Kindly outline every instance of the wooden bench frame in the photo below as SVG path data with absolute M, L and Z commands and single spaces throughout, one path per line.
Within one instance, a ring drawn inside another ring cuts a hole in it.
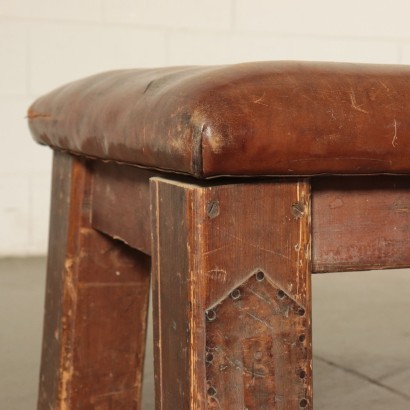
M 266 408 L 295 409 L 313 407 L 312 388 L 311 302 L 310 273 L 410 267 L 410 176 L 246 178 L 230 178 L 201 181 L 180 175 L 160 173 L 135 167 L 89 160 L 56 151 L 54 155 L 51 219 L 44 332 L 38 409 L 139 409 L 151 270 L 153 287 L 156 409 Z

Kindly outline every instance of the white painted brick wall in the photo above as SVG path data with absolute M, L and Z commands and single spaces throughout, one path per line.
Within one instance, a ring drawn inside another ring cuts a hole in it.
M 9 255 L 40 254 L 46 252 L 50 190 L 51 151 L 32 142 L 26 124 L 25 115 L 28 105 L 38 96 L 63 83 L 100 71 L 118 68 L 189 64 L 218 64 L 257 60 L 290 59 L 344 61 L 378 63 L 410 63 L 410 26 L 407 21 L 410 10 L 410 2 L 406 0 L 391 0 L 387 3 L 368 0 L 346 0 L 342 2 L 323 0 L 200 0 L 0 0 L 0 136 L 2 145 L 0 151 L 0 256 Z
M 235 27 L 240 30 L 253 31 L 263 31 L 280 34 L 301 35 L 340 36 L 349 38 L 364 37 L 388 38 L 407 37 L 409 32 L 408 21 L 408 16 L 410 12 L 410 2 L 406 0 L 375 1 L 367 0 L 346 0 L 342 1 L 322 0 L 237 0 L 235 10 Z
M 221 30 L 228 31 L 231 29 L 233 12 L 232 14 L 233 1 L 229 0 L 176 0 L 172 1 L 166 0 L 102 0 L 104 17 L 105 21 L 113 21 L 123 23 L 131 23 L 145 27 L 188 29 L 199 30 L 204 29 L 209 31 L 216 30 Z
M 51 23 L 46 25 L 30 25 L 28 42 L 29 48 L 28 56 L 30 63 L 30 92 L 36 95 L 70 81 L 74 79 L 111 69 L 144 66 L 160 66 L 166 64 L 165 34 L 161 31 L 153 31 L 126 26 L 78 23 L 74 25 L 69 23 Z

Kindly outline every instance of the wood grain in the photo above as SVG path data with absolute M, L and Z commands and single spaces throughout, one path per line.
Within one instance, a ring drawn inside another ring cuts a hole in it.
M 304 306 L 300 305 L 273 282 L 264 276 L 263 271 L 258 271 L 208 311 L 206 330 L 206 374 L 209 409 L 231 408 L 236 409 L 298 409 L 301 400 L 306 398 L 309 362 L 305 334 L 308 323 Z M 213 315 L 210 319 L 209 312 Z
M 204 409 L 217 401 L 222 408 L 259 408 L 261 391 L 275 398 L 275 409 L 293 409 L 301 403 L 307 408 L 312 407 L 311 384 L 310 269 L 310 199 L 309 184 L 303 181 L 205 186 L 175 182 L 155 177 L 152 181 L 153 222 L 153 291 L 156 350 L 155 355 L 157 409 Z M 227 339 L 240 342 L 226 345 L 216 343 L 218 331 L 212 331 L 208 313 L 224 302 L 239 287 L 248 293 L 248 301 L 239 312 L 234 308 L 224 308 L 219 325 Z M 272 381 L 252 388 L 246 369 L 256 363 L 252 355 L 258 347 L 269 352 L 281 372 L 275 373 L 267 355 L 262 361 Z M 209 354 L 219 349 L 224 351 L 221 360 L 239 361 L 241 370 L 209 373 Z M 296 314 L 295 318 L 288 314 L 287 318 L 276 310 L 273 296 L 279 291 L 283 292 L 287 301 L 284 305 L 292 306 Z M 247 282 L 260 271 L 264 272 L 265 288 L 262 298 L 254 297 L 258 292 Z M 247 324 L 243 328 L 238 321 L 247 311 Z M 211 375 L 217 383 L 211 386 L 207 383 Z M 262 326 L 265 315 L 274 317 Z M 294 339 L 294 343 L 287 344 L 286 340 Z M 300 379 L 301 369 L 306 375 Z
M 38 405 L 38 410 L 59 408 L 62 385 L 60 364 L 63 353 L 63 342 L 60 337 L 63 321 L 62 299 L 65 293 L 64 266 L 68 243 L 69 223 L 67 216 L 69 212 L 71 188 L 73 184 L 73 179 L 77 179 L 77 186 L 84 183 L 78 174 L 72 167 L 72 159 L 68 156 L 56 153 L 54 154 L 52 179 L 53 193 L 51 200 L 49 245 L 48 258 L 43 336 Z
M 316 179 L 312 180 L 313 189 L 312 202 L 313 255 L 313 271 L 318 272 L 328 272 L 373 269 L 410 267 L 410 178 L 406 176 L 380 176 L 378 177 L 338 177 Z
M 54 157 L 51 220 L 42 359 L 38 409 L 45 409 L 139 409 L 141 378 L 144 353 L 146 317 L 148 297 L 150 261 L 148 257 L 90 228 L 91 190 L 91 172 L 86 162 L 57 152 Z
M 152 172 L 128 166 L 122 166 L 117 164 L 95 161 L 93 165 L 92 210 L 92 226 L 97 229 L 114 237 L 147 254 L 151 253 L 150 201 L 149 188 L 149 178 L 156 175 Z
M 312 258 L 312 272 L 330 272 L 348 270 L 357 270 L 410 267 L 410 180 L 407 176 L 345 177 L 330 176 L 310 179 L 312 186 L 312 241 L 313 245 Z M 149 178 L 159 174 L 154 171 L 142 170 L 134 167 L 96 161 L 93 166 L 92 219 L 93 227 L 113 237 L 119 238 L 133 247 L 147 254 L 151 254 L 151 244 L 149 240 L 151 235 L 149 189 Z M 195 183 L 196 181 L 185 178 L 189 182 Z

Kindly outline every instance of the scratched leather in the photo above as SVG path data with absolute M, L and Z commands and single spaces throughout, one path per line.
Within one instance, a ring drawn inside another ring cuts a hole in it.
M 410 173 L 410 67 L 403 66 L 293 62 L 258 62 L 235 65 L 220 66 L 119 70 L 95 75 L 61 87 L 38 99 L 30 107 L 28 115 L 31 132 L 38 142 L 81 155 L 188 174 L 201 178 L 225 175 L 287 175 Z

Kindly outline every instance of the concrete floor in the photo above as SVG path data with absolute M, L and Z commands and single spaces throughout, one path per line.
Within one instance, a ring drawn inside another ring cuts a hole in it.
M 375 410 L 409 410 L 410 404 L 410 270 L 394 271 L 316 275 L 313 280 L 314 322 L 314 372 L 315 410 L 361 409 L 368 408 Z M 0 259 L 0 410 L 28 410 L 35 409 L 39 366 L 45 271 L 45 258 L 31 258 L 27 259 Z M 149 344 L 143 409 L 148 410 L 153 409 L 153 395 L 152 348 Z

